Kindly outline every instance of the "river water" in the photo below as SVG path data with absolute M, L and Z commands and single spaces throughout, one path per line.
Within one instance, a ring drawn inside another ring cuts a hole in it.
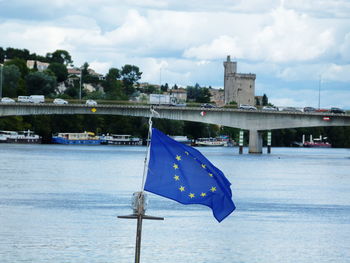
M 186 206 L 150 193 L 147 214 L 166 217 L 164 221 L 143 221 L 141 263 L 177 263 L 181 262 L 212 263 L 311 263 L 350 262 L 350 149 L 272 148 L 272 154 L 254 155 L 238 155 L 238 148 L 199 148 L 210 161 L 223 171 L 232 184 L 233 197 L 237 210 L 221 223 L 217 223 L 208 207 L 197 205 Z M 0 144 L 0 263 L 28 262 L 39 263 L 129 263 L 134 261 L 134 251 L 136 224 L 135 220 L 117 219 L 118 215 L 131 214 L 130 204 L 132 192 L 140 190 L 145 152 L 145 147 L 121 146 L 85 146 Z

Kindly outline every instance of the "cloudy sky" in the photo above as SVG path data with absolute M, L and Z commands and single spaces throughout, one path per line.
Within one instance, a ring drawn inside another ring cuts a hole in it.
M 127 63 L 137 65 L 143 73 L 141 82 L 186 86 L 198 83 L 202 86 L 223 87 L 223 62 L 229 54 L 238 64 L 238 73 L 256 73 L 256 95 L 266 94 L 273 104 L 283 106 L 318 106 L 320 89 L 321 108 L 335 106 L 350 109 L 350 0 L 344 0 L 198 0 L 13 0 L 0 0 L 0 47 L 24 48 L 41 55 L 60 49 L 66 50 L 71 54 L 75 66 L 81 66 L 85 61 L 99 73 L 106 73 L 110 67 L 120 68 Z

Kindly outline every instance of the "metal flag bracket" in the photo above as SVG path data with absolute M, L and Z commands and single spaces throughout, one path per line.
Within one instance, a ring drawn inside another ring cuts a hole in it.
M 125 219 L 137 219 L 136 241 L 135 250 L 135 263 L 139 263 L 140 261 L 141 244 L 142 222 L 143 219 L 154 220 L 164 220 L 164 217 L 157 217 L 153 216 L 145 215 L 145 212 L 147 208 L 147 196 L 143 191 L 146 172 L 148 168 L 149 153 L 150 147 L 150 141 L 152 130 L 152 117 L 156 114 L 159 118 L 159 113 L 157 112 L 151 106 L 150 110 L 151 114 L 149 120 L 149 129 L 147 141 L 147 153 L 145 158 L 143 175 L 142 182 L 141 191 L 133 193 L 132 206 L 133 210 L 133 214 L 129 215 L 122 216 L 118 216 L 118 218 Z

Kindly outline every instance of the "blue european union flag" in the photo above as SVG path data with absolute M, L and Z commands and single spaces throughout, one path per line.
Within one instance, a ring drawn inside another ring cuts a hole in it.
M 164 197 L 172 199 L 183 204 L 200 204 L 208 206 L 212 209 L 214 217 L 220 222 L 236 209 L 232 199 L 232 193 L 230 187 L 231 183 L 226 178 L 223 173 L 205 158 L 199 151 L 194 148 L 178 142 L 167 136 L 153 127 L 152 132 L 148 170 L 147 178 L 145 184 L 145 190 Z

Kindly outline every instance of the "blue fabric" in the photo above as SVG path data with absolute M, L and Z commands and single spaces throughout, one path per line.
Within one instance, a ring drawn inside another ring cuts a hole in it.
M 220 222 L 236 209 L 232 199 L 232 195 L 230 187 L 231 183 L 226 178 L 223 173 L 205 158 L 199 151 L 194 148 L 178 142 L 167 136 L 153 127 L 152 132 L 148 170 L 147 177 L 144 189 L 149 192 L 171 199 L 183 204 L 200 204 L 208 206 L 212 209 L 214 217 Z

